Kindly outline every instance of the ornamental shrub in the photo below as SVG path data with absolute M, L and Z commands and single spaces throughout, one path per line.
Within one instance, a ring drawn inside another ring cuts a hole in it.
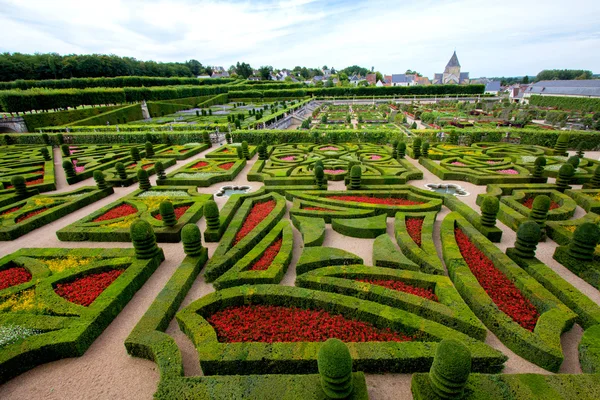
M 319 132 L 315 131 L 314 131 L 312 135 L 313 137 L 313 143 L 318 144 L 319 142 L 320 135 Z
M 428 143 L 427 141 L 422 144 L 422 155 L 424 158 L 428 158 L 429 145 L 429 141 Z
M 137 219 L 130 227 L 130 236 L 131 236 L 137 259 L 151 259 L 161 252 L 156 243 L 156 238 L 153 229 L 149 223 L 141 219 Z
M 557 155 L 565 155 L 568 153 L 566 153 L 569 141 L 569 135 L 565 133 L 559 135 L 555 144 L 554 149 L 554 154 Z
M 337 144 L 338 142 L 338 136 L 336 132 L 331 132 L 329 135 L 330 140 L 332 144 Z
M 577 157 L 579 157 L 580 159 L 584 158 L 584 142 L 579 142 L 579 143 L 577 146 L 577 153 L 576 151 Z
M 568 249 L 569 255 L 574 258 L 581 261 L 591 261 L 593 258 L 596 246 L 600 243 L 600 228 L 595 224 L 591 222 L 585 222 L 577 227 L 574 233 Z
M 481 224 L 486 227 L 494 227 L 496 224 L 497 213 L 499 212 L 500 204 L 499 199 L 494 196 L 486 196 L 483 201 L 481 206 L 481 210 L 482 214 L 480 218 Z
M 11 183 L 14 189 L 17 196 L 20 197 L 25 197 L 27 194 L 27 189 L 26 182 L 23 176 L 19 175 L 11 177 Z
M 237 146 L 236 149 L 238 158 L 241 159 L 245 159 L 245 158 L 242 147 L 241 146 Z
M 360 165 L 353 165 L 350 174 L 350 184 L 349 188 L 352 190 L 356 190 L 360 189 L 361 185 L 361 183 L 362 169 Z
M 50 145 L 51 144 L 50 141 L 49 135 L 46 133 L 42 133 L 42 135 L 41 135 L 43 140 L 46 145 Z
M 146 132 L 145 137 L 146 142 L 148 142 L 152 143 L 154 140 L 153 136 L 151 135 L 153 134 L 147 133 Z
M 148 158 L 152 157 L 155 155 L 153 146 L 151 142 L 150 141 L 146 141 L 145 144 L 145 150 L 146 154 L 145 157 Z
M 413 149 L 413 153 L 414 159 L 419 159 L 421 155 L 421 151 L 422 139 L 420 138 L 415 138 L 413 141 L 412 145 Z
M 220 228 L 219 209 L 217 203 L 212 200 L 208 200 L 204 205 L 204 215 L 206 219 L 207 229 L 210 230 L 217 230 Z
M 248 143 L 247 141 L 243 141 L 241 145 L 242 150 L 243 154 L 243 157 L 247 160 L 251 159 L 250 158 L 249 152 Z
M 325 176 L 323 168 L 321 165 L 316 165 L 314 169 L 314 171 L 315 181 L 318 187 L 321 188 L 327 185 L 326 181 L 325 180 Z
M 139 189 L 144 190 L 149 190 L 152 186 L 150 182 L 149 177 L 147 171 L 143 169 L 139 169 L 137 172 L 137 175 L 139 183 Z
M 137 163 L 137 162 L 141 160 L 140 152 L 138 148 L 136 147 L 132 147 L 130 151 L 131 157 L 133 161 Z
M 105 190 L 109 188 L 110 187 L 105 180 L 105 177 L 102 171 L 98 170 L 97 170 L 93 172 L 93 177 L 96 183 L 99 190 Z
M 229 144 L 233 143 L 232 142 L 232 137 L 230 133 L 229 132 L 225 134 L 226 142 Z
M 405 142 L 401 142 L 398 144 L 397 153 L 397 159 L 404 159 L 406 152 L 406 144 Z
M 321 347 L 318 353 L 317 362 L 321 385 L 324 392 L 328 398 L 337 399 L 343 399 L 348 397 L 353 391 L 352 368 L 352 359 L 349 351 L 346 345 L 340 339 L 329 338 Z
M 540 229 L 541 233 L 541 239 L 545 238 L 546 234 L 546 222 L 551 204 L 551 200 L 548 196 L 544 195 L 537 195 L 533 201 L 532 208 L 529 214 L 529 219 L 537 223 Z
M 397 152 L 399 141 L 397 140 L 393 140 L 392 143 L 393 150 L 392 153 L 393 154 L 395 155 Z
M 547 163 L 547 161 L 545 157 L 541 156 L 536 158 L 535 162 L 535 166 L 534 170 L 532 174 L 535 178 L 542 178 L 543 176 L 544 169 Z
M 64 144 L 64 137 L 62 133 L 59 133 L 56 135 L 57 139 L 57 140 L 59 144 L 60 145 Z
M 66 144 L 62 144 L 61 146 L 61 150 L 64 157 L 69 157 L 71 153 L 70 152 L 69 146 Z
M 463 394 L 463 392 L 471 371 L 471 355 L 470 351 L 463 343 L 453 339 L 445 339 L 439 343 L 436 352 L 433 363 L 430 370 L 429 377 L 432 390 L 440 397 L 445 399 L 454 398 L 460 398 Z
M 183 245 L 185 254 L 192 257 L 196 257 L 201 255 L 203 249 L 201 239 L 201 234 L 198 226 L 192 223 L 189 223 L 184 226 L 181 233 L 182 237 Z
M 71 178 L 76 176 L 76 172 L 74 167 L 71 161 L 68 160 L 64 160 L 62 164 L 64 170 L 67 177 L 67 178 Z
M 161 161 L 157 161 L 154 166 L 156 172 L 157 178 L 157 182 L 166 179 L 165 169 Z
M 556 185 L 558 186 L 558 190 L 563 191 L 567 189 L 572 178 L 574 174 L 575 170 L 572 164 L 566 163 L 561 166 L 558 172 L 558 176 L 556 180 Z
M 517 236 L 515 244 L 515 253 L 520 257 L 530 259 L 535 257 L 536 248 L 538 243 L 542 237 L 542 232 L 539 225 L 535 221 L 529 220 L 520 224 L 517 230 Z
M 210 135 L 208 131 L 204 131 L 202 135 L 203 139 L 203 142 L 206 144 L 211 144 Z
M 322 160 L 320 159 L 318 160 L 314 163 L 314 168 L 318 167 L 316 166 L 321 166 L 324 170 L 324 165 Z
M 578 167 L 580 162 L 580 158 L 577 156 L 572 156 L 568 158 L 567 163 L 571 164 L 576 170 Z
M 267 160 L 268 158 L 267 146 L 263 143 L 261 143 L 258 147 L 258 156 L 259 160 Z
M 598 165 L 595 169 L 591 181 L 590 179 L 589 187 L 592 188 L 596 189 L 600 188 L 600 165 Z
M 120 180 L 121 179 L 127 179 L 127 175 L 124 164 L 120 162 L 119 162 L 115 164 L 115 169 Z
M 159 211 L 164 225 L 170 227 L 176 225 L 177 221 L 173 204 L 169 201 L 162 201 L 159 206 Z
M 40 151 L 40 153 L 43 157 L 45 161 L 49 161 L 52 159 L 48 150 L 46 147 L 42 147 Z

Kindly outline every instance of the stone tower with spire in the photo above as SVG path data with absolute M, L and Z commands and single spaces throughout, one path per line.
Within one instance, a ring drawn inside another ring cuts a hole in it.
M 435 74 L 433 84 L 462 84 L 469 83 L 469 73 L 461 73 L 461 66 L 458 59 L 455 51 L 447 64 L 445 68 L 444 73 Z

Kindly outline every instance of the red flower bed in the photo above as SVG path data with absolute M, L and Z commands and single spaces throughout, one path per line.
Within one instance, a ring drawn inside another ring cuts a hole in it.
M 272 245 L 267 248 L 259 260 L 258 260 L 248 269 L 253 271 L 266 270 L 268 269 L 280 250 L 282 245 L 282 239 L 279 239 L 272 244 Z
M 154 163 L 149 163 L 151 164 L 146 164 L 142 166 L 142 169 L 147 170 L 153 167 L 154 165 Z
M 3 211 L 0 215 L 7 215 L 19 210 L 19 209 L 23 207 L 24 206 L 19 206 Z
M 311 206 L 307 207 L 301 208 L 305 210 L 320 211 L 335 212 L 335 211 L 330 209 L 315 206 Z
M 208 162 L 202 161 L 200 161 L 192 166 L 191 168 L 200 168 L 205 167 L 209 165 Z
M 14 286 L 25 283 L 31 280 L 32 276 L 30 272 L 26 268 L 22 267 L 13 267 L 0 271 L 0 290 L 2 290 Z
M 375 285 L 382 286 L 393 290 L 400 291 L 418 296 L 434 301 L 438 302 L 438 298 L 435 294 L 432 289 L 428 289 L 412 286 L 400 281 L 392 280 L 379 280 L 361 279 L 357 279 L 357 281 L 368 283 Z
M 129 204 L 123 204 L 108 211 L 104 214 L 100 216 L 93 220 L 93 222 L 100 222 L 113 219 L 122 217 L 137 213 L 137 209 Z
M 234 162 L 230 162 L 228 163 L 227 163 L 219 165 L 219 168 L 226 170 L 227 170 L 231 169 L 234 164 Z
M 455 228 L 455 237 L 462 255 L 474 275 L 487 294 L 498 307 L 503 312 L 524 328 L 528 330 L 533 331 L 535 327 L 539 314 L 535 307 L 505 275 L 495 267 L 492 261 L 472 243 L 466 235 L 460 229 Z
M 388 205 L 412 205 L 425 204 L 422 202 L 399 198 L 382 198 L 366 196 L 358 196 L 343 195 L 339 196 L 330 196 L 326 198 L 331 199 L 352 202 L 356 202 L 373 204 Z
M 186 205 L 182 206 L 174 207 L 174 210 L 177 221 L 191 206 L 189 205 Z M 163 221 L 162 220 L 162 215 L 159 213 L 154 216 L 155 219 Z
M 50 209 L 45 207 L 22 215 L 20 216 L 16 219 L 16 223 L 18 223 L 28 219 L 32 217 L 42 213 Z
M 528 197 L 523 203 L 524 206 L 530 209 L 532 209 L 535 197 Z M 555 201 L 551 200 L 550 206 L 549 210 L 553 210 L 559 208 L 560 208 L 560 204 L 556 203 Z
M 249 233 L 262 221 L 266 218 L 275 207 L 276 204 L 274 200 L 270 200 L 263 202 L 259 203 L 255 203 L 247 216 L 245 221 L 241 228 L 237 233 L 234 241 L 234 245 L 238 243 L 241 240 Z
M 231 343 L 236 342 L 321 342 L 331 338 L 337 338 L 345 342 L 393 341 L 397 342 L 412 341 L 412 337 L 386 329 L 375 328 L 371 323 L 350 320 L 340 315 L 330 314 L 325 311 L 309 310 L 293 307 L 262 305 L 231 306 L 210 316 L 207 320 L 215 329 L 219 342 Z
M 36 185 L 38 184 L 42 184 L 44 180 L 43 177 L 42 178 L 34 179 L 36 180 L 31 180 L 26 182 L 26 186 Z
M 89 306 L 99 295 L 123 273 L 123 270 L 112 270 L 112 271 L 96 273 L 83 277 L 69 283 L 58 284 L 55 289 L 55 292 L 60 296 L 73 303 L 85 306 Z
M 405 222 L 408 233 L 414 242 L 420 247 L 422 246 L 422 227 L 424 218 L 414 217 L 408 217 Z

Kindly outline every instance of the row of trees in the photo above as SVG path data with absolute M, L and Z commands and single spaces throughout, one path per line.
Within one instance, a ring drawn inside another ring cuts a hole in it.
M 570 70 L 566 69 L 562 70 L 555 69 L 553 70 L 543 70 L 536 76 L 535 81 L 536 82 L 544 80 L 579 80 L 592 79 L 593 75 L 591 71 L 587 70 Z

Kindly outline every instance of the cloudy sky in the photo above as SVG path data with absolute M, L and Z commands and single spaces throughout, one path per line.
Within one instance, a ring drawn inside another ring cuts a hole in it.
M 330 1 L 308 0 L 255 1 L 227 0 L 223 1 L 203 0 L 0 0 L 1 52 L 37 52 L 78 53 L 107 53 L 159 61 L 182 61 L 194 58 L 206 65 L 229 66 L 238 61 L 245 61 L 256 67 L 263 65 L 292 68 L 296 65 L 318 67 L 325 65 L 338 68 L 356 64 L 386 73 L 400 73 L 410 68 L 431 77 L 435 72 L 441 72 L 455 49 L 463 69 L 471 73 L 471 77 L 533 75 L 543 69 L 563 68 L 586 69 L 600 73 L 600 6 L 597 0 L 424 0 L 383 1 L 339 0 Z

